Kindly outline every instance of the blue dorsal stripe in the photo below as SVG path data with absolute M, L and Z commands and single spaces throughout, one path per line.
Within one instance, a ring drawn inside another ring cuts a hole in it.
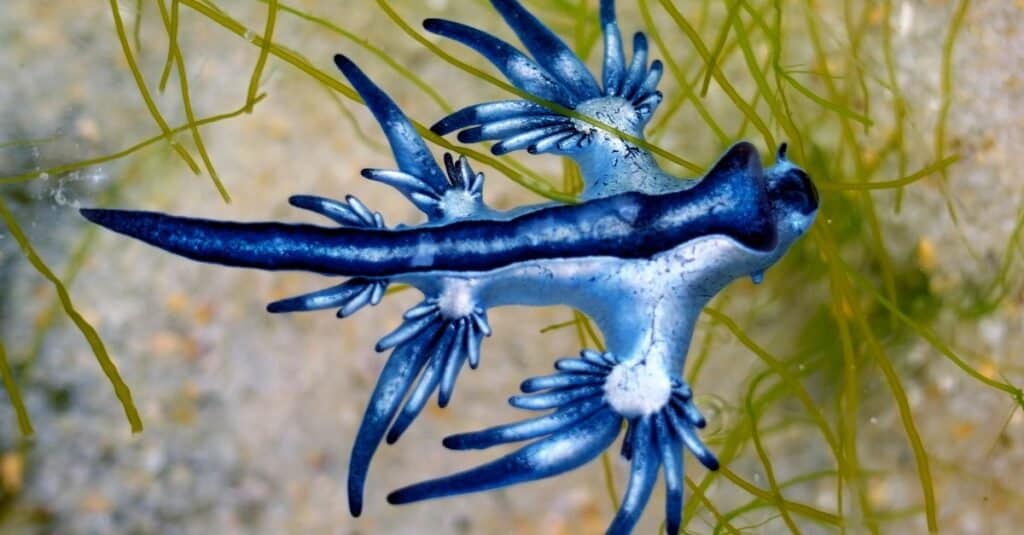
M 737 144 L 697 186 L 684 191 L 656 196 L 634 193 L 616 195 L 577 205 L 559 205 L 537 210 L 507 221 L 460 221 L 441 226 L 406 229 L 328 228 L 313 225 L 268 222 L 242 223 L 186 218 L 151 212 L 108 210 L 82 210 L 82 214 L 93 222 L 172 252 L 198 261 L 271 270 L 299 270 L 338 275 L 380 277 L 420 271 L 484 271 L 533 260 L 598 256 L 645 258 L 691 240 L 710 235 L 725 235 L 752 249 L 766 251 L 774 247 L 777 238 L 756 149 L 747 143 Z

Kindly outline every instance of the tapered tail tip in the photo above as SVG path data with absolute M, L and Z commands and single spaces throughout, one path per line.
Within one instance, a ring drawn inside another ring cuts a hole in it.
M 88 220 L 94 223 L 101 224 L 102 226 L 103 214 L 106 211 L 99 209 L 83 208 L 79 210 L 80 214 Z
M 389 493 L 386 498 L 387 502 L 392 505 L 401 505 L 417 501 L 417 497 L 404 489 L 400 489 Z
M 348 72 L 354 69 L 358 70 L 353 61 L 346 56 L 342 54 L 336 54 L 334 57 L 334 61 L 337 67 L 347 76 Z
M 422 25 L 424 29 L 433 33 L 437 33 L 439 28 L 441 28 L 445 24 L 449 22 L 443 19 L 433 18 L 428 18 L 423 20 Z
M 82 216 L 92 223 L 96 224 L 119 233 L 125 233 L 130 225 L 138 221 L 133 222 L 133 218 L 129 211 L 89 208 L 83 208 L 78 210 Z

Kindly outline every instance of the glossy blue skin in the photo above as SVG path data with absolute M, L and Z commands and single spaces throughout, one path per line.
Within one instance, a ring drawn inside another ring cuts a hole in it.
M 443 134 L 459 130 L 462 141 L 498 140 L 496 154 L 520 149 L 565 154 L 579 162 L 586 186 L 579 205 L 545 204 L 500 213 L 482 203 L 483 175 L 473 172 L 466 160 L 446 156 L 442 168 L 398 107 L 349 60 L 339 55 L 335 61 L 381 124 L 394 153 L 399 170 L 364 170 L 363 176 L 392 185 L 428 217 L 423 226 L 391 228 L 353 196 L 342 202 L 311 196 L 291 197 L 291 204 L 328 217 L 335 225 L 221 222 L 134 211 L 82 210 L 84 217 L 111 229 L 197 261 L 274 270 L 300 270 L 353 277 L 340 285 L 269 304 L 271 313 L 333 308 L 343 317 L 380 300 L 390 282 L 409 283 L 423 292 L 425 301 L 407 311 L 400 326 L 377 342 L 377 351 L 392 350 L 369 402 L 350 459 L 348 484 L 350 512 L 361 514 L 363 489 L 373 455 L 381 441 L 396 442 L 436 391 L 441 407 L 450 402 L 461 367 L 480 365 L 480 341 L 491 333 L 486 310 L 502 305 L 568 305 L 587 313 L 603 331 L 608 353 L 584 351 L 580 358 L 558 360 L 555 375 L 527 380 L 510 403 L 525 410 L 554 410 L 546 415 L 477 432 L 450 436 L 443 443 L 454 450 L 533 440 L 519 450 L 480 467 L 394 491 L 387 500 L 400 503 L 485 490 L 556 475 L 586 463 L 610 446 L 626 423 L 622 454 L 631 461 L 631 477 L 622 505 L 607 532 L 630 533 L 644 509 L 662 467 L 665 474 L 667 532 L 678 533 L 682 506 L 683 450 L 689 450 L 710 470 L 719 464 L 695 432 L 705 424 L 681 375 L 696 319 L 707 301 L 734 279 L 748 275 L 758 280 L 810 226 L 817 212 L 817 194 L 806 174 L 786 159 L 783 146 L 773 167 L 763 171 L 756 148 L 747 143 L 736 143 L 701 180 L 681 180 L 662 172 L 650 154 L 616 135 L 530 101 L 506 101 L 472 106 L 441 120 L 433 129 Z M 646 38 L 636 35 L 632 62 L 626 63 L 612 0 L 601 1 L 601 20 L 606 42 L 602 86 L 562 42 L 514 0 L 491 0 L 533 57 L 487 34 L 453 22 L 428 19 L 426 29 L 462 42 L 485 55 L 517 86 L 544 101 L 582 113 L 637 138 L 662 97 L 655 89 L 663 67 L 656 61 L 647 65 Z

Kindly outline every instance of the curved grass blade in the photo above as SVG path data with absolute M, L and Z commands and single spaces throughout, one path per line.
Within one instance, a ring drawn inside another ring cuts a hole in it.
M 26 438 L 32 436 L 34 431 L 30 418 L 24 403 L 7 358 L 7 354 L 3 342 L 0 340 L 0 374 L 9 398 L 16 415 L 20 432 L 22 436 Z
M 112 360 L 98 334 L 92 326 L 76 309 L 65 286 L 39 256 L 18 224 L 4 201 L 0 198 L 0 217 L 6 225 L 27 259 L 40 275 L 47 279 L 54 286 L 65 312 L 85 337 L 102 369 L 113 387 L 115 394 L 121 403 L 133 433 L 142 432 L 143 425 L 129 388 L 122 379 L 116 365 Z
M 195 123 L 195 116 L 191 100 L 184 58 L 175 38 L 171 40 L 169 49 L 177 69 L 183 107 L 187 120 L 191 125 L 190 129 L 194 142 L 206 169 L 225 202 L 230 202 L 230 196 L 220 179 L 213 165 L 198 127 Z M 169 35 L 173 35 L 176 31 L 173 20 L 173 16 L 169 13 L 164 1 L 160 0 L 158 4 L 162 20 Z M 246 107 L 247 111 L 251 111 L 253 103 L 247 100 Z
M 247 93 L 247 111 L 251 111 L 256 101 L 261 77 L 269 56 L 270 46 L 273 42 L 273 35 L 276 23 L 277 7 L 277 0 L 268 0 L 268 5 L 267 16 L 263 36 L 263 41 L 260 47 L 260 53 L 251 76 Z
M 153 118 L 174 150 L 179 154 L 189 167 L 192 172 L 196 174 L 200 172 L 199 167 L 184 147 L 173 139 L 173 133 L 168 124 L 159 111 L 146 84 L 137 62 L 129 44 L 127 35 L 121 15 L 117 0 L 110 0 L 110 7 L 118 38 L 127 63 L 147 108 Z M 223 197 L 225 193 L 222 185 L 214 182 Z M 230 200 L 225 197 L 225 201 Z

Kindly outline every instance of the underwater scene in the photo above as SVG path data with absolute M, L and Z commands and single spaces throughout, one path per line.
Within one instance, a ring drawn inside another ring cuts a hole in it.
M 1024 143 L 1024 3 L 1011 0 L 247 0 L 126 0 L 83 4 L 9 0 L 0 11 L 0 307 L 0 533 L 453 533 L 457 534 L 1018 533 L 1024 517 L 1024 198 L 1024 176 L 1011 158 Z

